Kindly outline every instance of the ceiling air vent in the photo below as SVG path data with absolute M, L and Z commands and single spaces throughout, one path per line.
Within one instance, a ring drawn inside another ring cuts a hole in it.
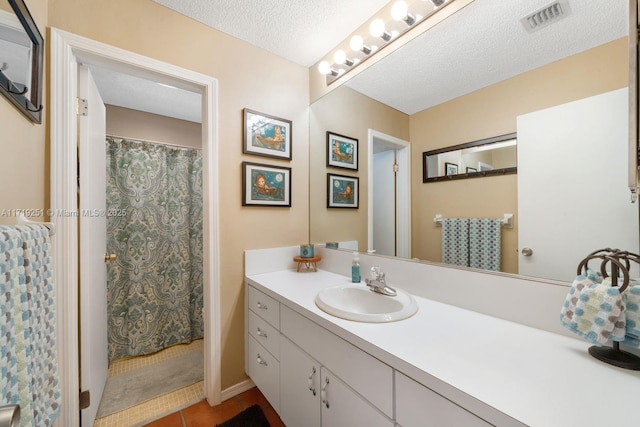
M 526 30 L 531 33 L 547 26 L 569 15 L 570 9 L 567 1 L 561 0 L 553 3 L 521 19 L 521 21 Z

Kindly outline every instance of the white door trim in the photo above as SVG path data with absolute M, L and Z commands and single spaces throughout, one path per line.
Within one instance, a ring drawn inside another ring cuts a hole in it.
M 205 368 L 204 374 L 205 396 L 211 405 L 220 403 L 221 393 L 219 298 L 219 219 L 217 113 L 217 79 L 101 43 L 57 29 L 52 27 L 50 34 L 51 73 L 50 90 L 51 221 L 56 225 L 56 236 L 52 239 L 54 276 L 56 285 L 57 343 L 59 372 L 63 404 L 56 426 L 77 426 L 79 421 L 78 271 L 78 218 L 74 214 L 77 209 L 77 181 L 76 173 L 77 121 L 76 110 L 78 62 L 98 64 L 198 92 L 202 94 L 203 185 L 204 202 L 203 208 L 204 256 L 204 298 L 205 346 L 204 350 Z
M 410 143 L 406 141 L 369 128 L 368 133 L 368 156 L 367 160 L 368 170 L 368 249 L 372 250 L 373 234 L 373 144 L 375 139 L 393 148 L 397 151 L 397 161 L 399 168 L 396 187 L 397 195 L 397 206 L 396 210 L 397 226 L 396 236 L 397 256 L 405 258 L 411 258 L 411 180 Z

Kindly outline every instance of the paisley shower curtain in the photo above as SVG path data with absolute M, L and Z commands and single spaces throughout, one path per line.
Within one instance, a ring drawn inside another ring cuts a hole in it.
M 109 361 L 124 357 L 150 354 L 177 343 L 186 343 L 203 336 L 203 258 L 202 209 L 202 159 L 200 150 L 180 148 L 153 143 L 107 137 L 107 249 L 109 254 L 116 254 L 116 259 L 108 264 L 107 276 L 108 320 L 108 347 Z

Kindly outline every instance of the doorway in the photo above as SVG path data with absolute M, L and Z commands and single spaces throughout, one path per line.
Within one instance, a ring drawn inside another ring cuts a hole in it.
M 217 81 L 213 78 L 56 29 L 51 28 L 51 134 L 51 208 L 53 212 L 76 212 L 78 203 L 76 167 L 78 131 L 77 126 L 77 102 L 78 63 L 92 64 L 192 91 L 202 95 L 202 130 L 203 192 L 206 201 L 203 206 L 204 250 L 203 256 L 204 298 L 204 324 L 205 396 L 210 405 L 221 401 L 220 369 L 219 288 L 219 253 L 217 167 L 216 111 Z M 66 285 L 58 287 L 56 302 L 58 318 L 57 338 L 60 381 L 63 404 L 59 419 L 61 425 L 80 425 L 78 324 L 79 308 L 78 276 L 79 272 L 78 253 L 83 250 L 79 241 L 77 215 L 62 215 L 54 214 L 51 219 L 59 231 L 57 238 L 53 240 L 55 281 Z
M 411 216 L 410 199 L 411 193 L 410 176 L 410 146 L 408 142 L 369 128 L 368 138 L 368 250 L 384 255 L 411 258 Z

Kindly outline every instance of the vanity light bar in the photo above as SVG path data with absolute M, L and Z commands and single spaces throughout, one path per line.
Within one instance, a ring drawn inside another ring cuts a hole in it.
M 392 42 L 418 23 L 438 11 L 442 5 L 453 0 L 416 0 L 411 6 L 415 8 L 424 8 L 425 6 L 416 6 L 426 2 L 426 13 L 419 15 L 411 13 L 405 0 L 397 0 L 391 8 L 392 19 L 388 21 L 378 18 L 372 20 L 369 26 L 370 37 L 368 41 L 371 45 L 366 45 L 364 37 L 355 34 L 351 39 L 351 52 L 347 53 L 341 50 L 336 51 L 333 56 L 333 65 L 326 60 L 319 63 L 318 70 L 321 74 L 326 76 L 327 84 L 332 83 L 349 70 L 354 68 L 381 48 L 372 43 L 382 43 L 382 47 Z

